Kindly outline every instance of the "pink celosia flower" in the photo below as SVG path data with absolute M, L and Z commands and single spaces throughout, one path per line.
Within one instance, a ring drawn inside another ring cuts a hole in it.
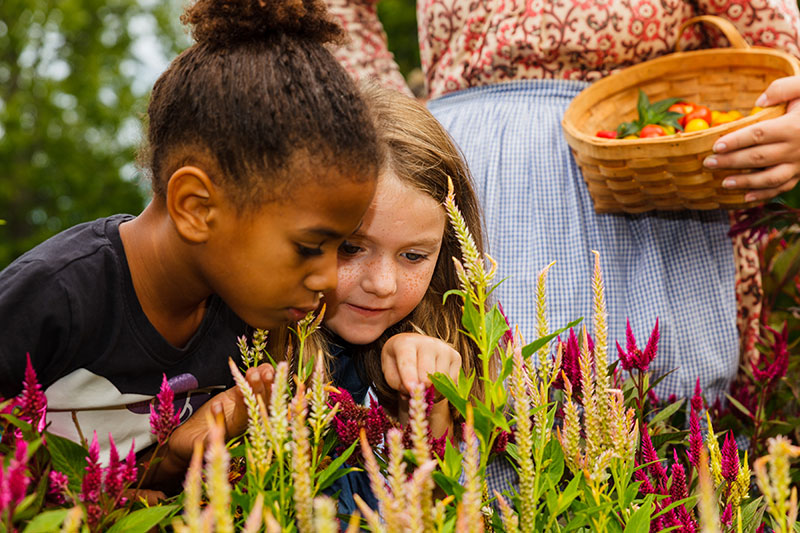
M 61 504 L 65 502 L 65 496 L 68 485 L 68 477 L 62 472 L 55 470 L 51 470 L 48 476 L 48 484 L 47 499 L 56 504 Z
M 27 450 L 28 452 L 28 442 L 18 438 L 14 457 L 9 463 L 8 470 L 3 472 L 4 469 L 0 461 L 0 511 L 9 506 L 14 507 L 25 497 L 28 487 L 31 481 L 27 471 L 28 463 Z
M 657 490 L 662 494 L 666 494 L 667 484 L 667 476 L 666 471 L 662 465 L 653 446 L 649 433 L 649 427 L 645 424 L 641 432 L 641 447 L 642 459 L 644 463 L 649 463 L 647 469 L 651 476 L 655 481 L 657 485 Z
M 655 494 L 656 492 L 645 472 L 646 468 L 640 468 L 640 463 L 635 459 L 635 464 L 634 477 L 637 481 L 641 482 L 639 490 L 644 495 L 651 494 Z
M 93 435 L 93 440 L 89 447 L 84 477 L 82 483 L 82 488 L 80 497 L 81 501 L 88 503 L 96 503 L 99 499 L 102 487 L 102 468 L 99 463 L 99 446 L 96 430 Z
M 124 473 L 125 465 L 120 461 L 118 452 L 115 443 L 111 434 L 109 432 L 109 444 L 110 448 L 109 455 L 109 462 L 108 466 L 105 470 L 105 476 L 104 485 L 106 493 L 114 502 L 121 493 L 124 487 Z
M 495 429 L 498 435 L 494 443 L 492 448 L 492 452 L 500 454 L 505 452 L 509 441 L 510 433 L 498 428 Z
M 767 325 L 767 329 L 773 334 L 774 341 L 770 346 L 772 354 L 772 361 L 766 361 L 765 354 L 761 354 L 757 362 L 752 362 L 751 367 L 754 378 L 768 388 L 772 387 L 780 378 L 784 377 L 788 369 L 789 358 L 788 349 L 788 325 L 785 321 L 781 334 Z
M 657 353 L 657 348 L 659 337 L 658 317 L 654 327 L 643 352 L 637 346 L 629 321 L 627 321 L 626 332 L 626 350 L 623 350 L 619 343 L 616 343 L 620 362 L 623 368 L 628 371 L 635 369 L 641 372 L 646 372 Z
M 125 467 L 123 471 L 123 479 L 125 484 L 129 485 L 135 482 L 138 477 L 138 467 L 136 462 L 135 449 L 135 442 L 132 438 L 131 447 L 125 461 Z
M 562 364 L 561 368 L 563 372 L 572 385 L 573 389 L 573 398 L 578 400 L 582 397 L 581 392 L 581 386 L 582 382 L 579 362 L 580 354 L 578 339 L 573 329 L 571 328 L 566 343 L 559 341 L 563 346 Z M 553 386 L 562 390 L 564 385 L 561 373 L 559 375 Z
M 30 353 L 25 355 L 27 357 L 22 391 L 17 398 L 17 404 L 20 408 L 20 418 L 30 422 L 40 434 L 43 431 L 46 419 L 47 400 L 38 382 L 36 374 L 31 362 Z
M 691 399 L 691 405 L 694 410 L 699 413 L 703 409 L 704 405 L 702 394 L 702 390 L 700 384 L 700 379 L 699 376 L 696 380 L 696 386 L 695 384 L 694 394 Z
M 151 404 L 151 411 L 150 420 L 151 432 L 156 436 L 159 445 L 165 444 L 171 433 L 180 423 L 179 415 L 175 413 L 174 400 L 174 394 L 164 373 L 160 391 L 156 396 L 157 408 Z
M 660 399 L 652 388 L 647 391 L 648 400 L 650 401 L 651 405 L 656 406 L 660 404 Z
M 722 476 L 730 483 L 735 482 L 738 475 L 739 466 L 738 449 L 735 439 L 734 439 L 732 431 L 729 431 L 726 436 L 721 452 L 721 468 Z
M 725 508 L 720 518 L 721 523 L 727 526 L 730 526 L 732 522 L 732 504 L 730 501 Z
M 674 461 L 671 468 L 671 476 L 670 493 L 673 503 L 682 500 L 688 497 L 688 490 L 686 476 L 684 468 L 678 459 L 677 452 L 673 450 L 674 456 Z M 675 509 L 677 520 L 681 531 L 694 531 L 696 528 L 696 523 L 687 509 L 684 504 L 680 504 Z
M 699 464 L 700 455 L 702 450 L 703 442 L 703 438 L 699 418 L 697 412 L 692 404 L 690 415 L 690 423 L 689 446 L 687 454 L 690 464 L 697 468 Z

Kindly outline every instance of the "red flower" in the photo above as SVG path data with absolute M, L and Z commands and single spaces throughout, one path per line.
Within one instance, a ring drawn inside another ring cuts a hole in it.
M 723 477 L 730 483 L 735 482 L 738 475 L 739 465 L 738 448 L 731 430 L 726 435 L 724 443 L 721 450 L 721 472 Z
M 616 344 L 620 362 L 623 368 L 630 372 L 633 368 L 645 373 L 648 369 L 650 364 L 657 354 L 657 347 L 659 338 L 658 317 L 655 324 L 644 351 L 639 350 L 631 328 L 629 320 L 627 321 L 626 332 L 626 350 L 623 350 L 618 341 Z
M 150 420 L 151 431 L 156 437 L 159 445 L 165 444 L 171 433 L 180 423 L 179 415 L 175 412 L 174 401 L 174 394 L 164 373 L 160 391 L 155 398 L 159 407 L 150 406 L 151 411 Z

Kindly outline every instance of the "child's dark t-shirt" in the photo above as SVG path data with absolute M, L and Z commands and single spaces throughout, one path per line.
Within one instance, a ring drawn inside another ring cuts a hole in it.
M 164 373 L 176 395 L 175 404 L 183 422 L 214 393 L 233 384 L 226 359 L 231 356 L 238 362 L 237 336 L 249 333 L 246 324 L 216 296 L 209 297 L 205 318 L 198 330 L 185 347 L 177 348 L 168 343 L 149 322 L 136 297 L 118 227 L 133 216 L 117 215 L 70 228 L 24 254 L 0 273 L 0 322 L 4 334 L 0 347 L 0 395 L 8 398 L 20 392 L 28 352 L 48 399 L 48 421 L 52 432 L 75 440 L 79 437 L 72 416 L 75 411 L 83 435 L 90 439 L 95 429 L 105 453 L 110 431 L 124 454 L 134 437 L 137 451 L 154 442 L 149 427 L 149 401 L 158 393 Z

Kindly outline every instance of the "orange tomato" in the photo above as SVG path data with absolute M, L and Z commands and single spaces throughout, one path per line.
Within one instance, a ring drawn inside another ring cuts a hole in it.
M 763 108 L 758 106 L 754 106 L 756 107 L 753 107 L 749 114 L 751 116 L 759 112 L 765 108 Z

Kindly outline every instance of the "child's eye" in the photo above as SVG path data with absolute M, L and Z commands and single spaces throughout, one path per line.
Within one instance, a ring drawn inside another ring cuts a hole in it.
M 344 241 L 339 247 L 339 253 L 343 255 L 354 255 L 361 251 L 361 247 L 346 241 Z
M 300 256 L 307 257 L 313 257 L 322 255 L 323 251 L 321 245 L 316 247 L 308 247 L 298 243 L 296 243 L 297 251 Z
M 414 263 L 422 261 L 428 258 L 429 255 L 410 252 L 407 252 L 400 255 L 404 256 L 409 261 Z

